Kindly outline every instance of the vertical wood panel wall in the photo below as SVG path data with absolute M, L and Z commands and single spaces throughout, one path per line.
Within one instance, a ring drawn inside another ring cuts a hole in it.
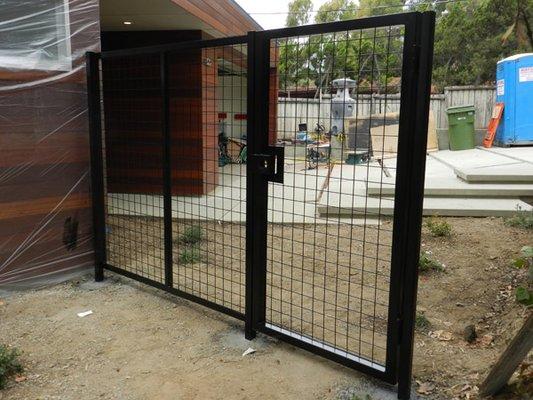
M 106 59 L 103 65 L 106 132 L 108 192 L 162 194 L 162 153 L 160 77 L 159 57 L 151 55 Z M 215 49 L 192 49 L 168 54 L 168 66 L 170 127 L 172 142 L 172 195 L 202 195 L 213 189 L 217 182 L 218 158 L 216 94 L 217 70 Z M 201 38 L 201 31 L 159 31 L 155 32 L 108 32 L 102 38 L 106 49 L 112 49 L 164 43 Z

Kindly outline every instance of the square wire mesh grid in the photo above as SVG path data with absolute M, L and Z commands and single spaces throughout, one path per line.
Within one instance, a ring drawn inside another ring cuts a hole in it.
M 163 156 L 163 133 L 162 129 L 163 105 L 161 94 L 160 61 L 159 54 L 133 57 L 116 57 L 102 60 L 102 71 L 105 169 L 106 239 L 107 262 L 111 265 L 153 280 L 161 283 L 164 281 L 163 192 L 162 164 Z
M 271 64 L 276 66 L 280 97 L 276 113 L 276 144 L 285 147 L 285 172 L 283 184 L 269 183 L 266 324 L 270 328 L 383 370 L 386 356 L 394 199 L 404 28 L 399 26 L 384 27 L 277 39 L 271 41 Z
M 173 226 L 173 255 L 174 287 L 215 303 L 243 313 L 245 305 L 246 158 L 247 54 L 246 44 L 196 49 L 187 62 L 187 71 L 183 77 L 178 73 L 171 73 L 170 89 L 171 109 L 183 115 L 171 122 L 172 131 L 179 131 L 173 158 L 173 168 L 177 169 L 173 182 L 174 195 L 172 204 Z M 170 65 L 177 65 L 184 56 L 181 52 L 170 55 Z M 199 103 L 192 103 L 189 98 L 179 98 L 184 89 L 193 94 Z M 185 126 L 181 126 L 181 121 L 187 121 Z M 197 115 L 196 121 L 189 118 Z
M 245 272 L 246 117 L 246 44 L 229 46 L 202 48 L 169 52 L 167 68 L 171 169 L 172 257 L 173 287 L 238 312 L 244 313 Z M 107 256 L 109 264 L 161 283 L 165 283 L 163 173 L 164 145 L 160 54 L 103 59 L 103 85 L 105 113 L 106 209 Z

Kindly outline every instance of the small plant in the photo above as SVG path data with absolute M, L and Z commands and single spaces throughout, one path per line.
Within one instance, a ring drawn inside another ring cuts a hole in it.
M 533 210 L 529 211 L 525 211 L 518 209 L 514 216 L 508 218 L 504 221 L 507 226 L 518 227 L 524 229 L 533 230 Z
M 527 287 L 523 286 L 518 286 L 515 291 L 515 297 L 518 302 L 528 307 L 533 307 L 533 290 L 530 289 L 533 284 L 533 247 L 529 246 L 524 246 L 521 250 L 521 256 L 513 261 L 513 265 L 517 268 L 521 269 L 526 267 L 528 270 L 528 283 Z
M 518 303 L 519 303 L 529 308 L 533 306 L 533 291 L 526 288 L 522 286 L 520 286 L 516 288 L 515 293 L 515 297 Z
M 7 380 L 11 375 L 19 373 L 23 371 L 23 367 L 19 360 L 20 352 L 16 349 L 11 349 L 4 345 L 0 344 L 0 389 L 4 388 L 7 382 Z
M 428 330 L 430 328 L 431 324 L 427 318 L 423 313 L 417 313 L 416 315 L 415 324 L 415 328 L 418 330 L 423 332 Z
M 178 262 L 181 264 L 192 264 L 200 262 L 202 259 L 202 255 L 200 250 L 199 247 L 195 246 L 189 246 L 182 249 L 178 257 Z
M 199 226 L 189 226 L 184 230 L 183 234 L 179 237 L 179 242 L 186 244 L 195 244 L 203 240 L 204 234 L 202 228 Z
M 444 265 L 439 262 L 438 261 L 431 258 L 428 252 L 424 252 L 420 254 L 419 263 L 419 271 L 422 273 L 433 271 L 439 272 L 443 272 L 444 270 Z
M 372 397 L 368 394 L 367 394 L 363 397 L 358 396 L 360 395 L 353 395 L 350 400 L 372 400 Z
M 445 220 L 441 218 L 437 217 L 431 217 L 426 220 L 425 226 L 429 229 L 432 236 L 437 237 L 447 237 L 451 236 L 452 229 L 449 223 Z

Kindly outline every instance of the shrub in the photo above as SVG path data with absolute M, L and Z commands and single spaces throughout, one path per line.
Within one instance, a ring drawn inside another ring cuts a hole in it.
M 192 264 L 200 262 L 202 259 L 201 251 L 200 251 L 199 247 L 195 246 L 190 246 L 182 249 L 180 253 L 178 258 L 178 262 L 181 264 Z
M 432 236 L 437 237 L 449 237 L 452 230 L 450 224 L 445 220 L 441 218 L 437 217 L 431 217 L 426 220 L 426 225 L 430 232 Z
M 439 262 L 438 261 L 431 258 L 427 252 L 425 252 L 420 254 L 419 263 L 419 271 L 422 273 L 433 271 L 439 272 L 443 272 L 444 270 L 444 265 Z
M 415 328 L 421 331 L 426 331 L 430 328 L 431 324 L 427 318 L 423 313 L 417 313 L 416 315 L 415 324 Z
M 529 230 L 533 229 L 533 211 L 522 211 L 518 210 L 514 216 L 508 218 L 504 221 L 507 226 L 516 227 Z
M 533 247 L 529 246 L 524 246 L 521 250 L 521 256 L 518 258 L 513 260 L 513 265 L 517 268 L 521 269 L 522 268 L 532 268 L 533 266 Z
M 12 375 L 23 371 L 23 367 L 19 360 L 20 352 L 16 349 L 11 349 L 4 345 L 0 344 L 0 389 L 4 388 L 7 382 L 7 378 Z
M 199 226 L 190 226 L 185 229 L 183 233 L 178 240 L 182 243 L 187 244 L 195 244 L 199 242 L 203 239 L 204 234 L 202 228 Z

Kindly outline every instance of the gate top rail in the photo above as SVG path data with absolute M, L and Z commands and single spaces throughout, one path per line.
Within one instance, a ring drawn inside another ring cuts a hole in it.
M 375 16 L 357 19 L 302 26 L 283 28 L 261 31 L 265 38 L 270 39 L 292 36 L 303 36 L 326 33 L 340 32 L 348 30 L 354 30 L 378 28 L 397 25 L 405 25 L 409 23 L 414 23 L 416 18 L 423 13 L 415 11 L 406 13 Z
M 348 30 L 364 29 L 408 24 L 414 21 L 419 12 L 409 12 L 407 13 L 368 17 L 359 19 L 293 27 L 261 31 L 266 37 L 271 39 L 288 36 L 292 36 L 309 35 Z M 194 48 L 200 48 L 224 46 L 247 43 L 247 35 L 238 36 L 212 39 L 202 40 L 203 39 L 167 44 L 141 47 L 126 49 L 103 51 L 99 54 L 102 59 L 109 58 L 151 54 L 183 50 Z
M 117 50 L 103 51 L 100 54 L 100 58 L 105 59 L 119 57 L 123 57 L 139 55 L 156 54 L 164 52 L 168 52 L 192 49 L 215 47 L 228 46 L 247 43 L 247 35 L 242 36 L 238 36 L 221 38 L 204 40 L 201 39 L 167 44 L 148 46 Z

